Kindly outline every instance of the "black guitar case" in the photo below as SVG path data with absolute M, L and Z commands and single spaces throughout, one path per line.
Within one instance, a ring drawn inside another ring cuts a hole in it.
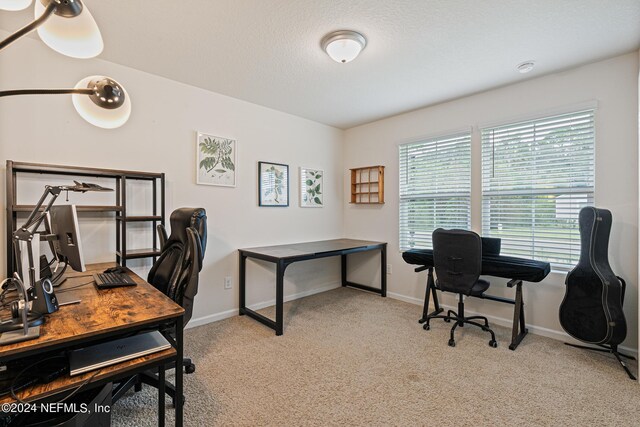
M 560 307 L 559 316 L 561 325 L 568 334 L 577 339 L 591 344 L 616 346 L 626 338 L 627 328 L 623 310 L 625 282 L 613 273 L 608 260 L 608 246 L 612 220 L 612 216 L 609 210 L 592 207 L 586 207 L 580 210 L 579 221 L 581 240 L 581 252 L 578 264 L 566 277 L 566 292 Z

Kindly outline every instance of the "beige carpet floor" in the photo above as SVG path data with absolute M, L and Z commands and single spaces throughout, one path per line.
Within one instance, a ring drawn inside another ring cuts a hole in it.
M 488 347 L 489 335 L 474 327 L 465 327 L 456 333 L 457 347 L 447 346 L 449 325 L 440 320 L 434 321 L 430 331 L 424 331 L 417 321 L 421 313 L 421 307 L 351 289 L 341 288 L 285 304 L 285 335 L 278 337 L 269 329 L 247 317 L 237 317 L 187 330 L 185 350 L 197 365 L 196 373 L 185 376 L 186 397 L 185 422 L 186 426 L 333 426 L 398 426 L 441 425 L 473 426 L 514 425 L 570 426 L 640 425 L 640 384 L 629 379 L 612 357 L 567 347 L 558 341 L 530 334 L 515 352 L 508 349 L 510 330 L 494 326 L 499 345 L 496 349 Z M 146 386 L 141 393 L 130 392 L 113 407 L 113 426 L 156 426 L 156 391 Z M 168 405 L 167 425 L 173 424 L 173 409 Z M 634 361 L 631 371 L 638 372 Z

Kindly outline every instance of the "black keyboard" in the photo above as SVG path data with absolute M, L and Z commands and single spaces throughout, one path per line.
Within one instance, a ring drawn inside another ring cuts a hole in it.
M 108 288 L 126 286 L 135 286 L 136 284 L 127 274 L 123 273 L 113 272 L 108 273 L 100 273 L 94 274 L 94 278 L 97 288 Z

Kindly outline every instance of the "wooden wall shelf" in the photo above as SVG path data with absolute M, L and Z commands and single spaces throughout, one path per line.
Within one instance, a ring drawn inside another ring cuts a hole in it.
M 357 204 L 384 204 L 384 166 L 377 165 L 373 166 L 354 168 L 350 169 L 351 173 L 351 187 L 350 192 L 351 194 L 350 203 Z

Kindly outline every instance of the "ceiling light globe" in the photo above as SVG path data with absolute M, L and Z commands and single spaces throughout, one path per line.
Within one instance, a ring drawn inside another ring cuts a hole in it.
M 117 128 L 126 123 L 130 116 L 131 112 L 131 103 L 130 98 L 124 87 L 114 80 L 108 77 L 102 76 L 89 76 L 79 81 L 74 88 L 79 89 L 92 89 L 94 93 L 90 95 L 82 94 L 72 94 L 73 105 L 80 116 L 85 120 L 95 126 L 107 129 Z
M 17 11 L 22 10 L 26 8 L 30 5 L 32 0 L 0 0 L 0 9 L 10 11 Z
M 341 30 L 329 34 L 324 37 L 321 44 L 326 53 L 335 61 L 341 63 L 346 63 L 355 59 L 366 46 L 366 40 L 363 35 L 354 31 L 346 30 Z
M 94 57 L 100 54 L 103 50 L 104 46 L 102 37 L 99 29 L 93 17 L 86 6 L 82 4 L 81 11 L 77 16 L 67 17 L 54 13 L 37 29 L 38 34 L 44 43 L 54 50 L 66 56 L 85 59 Z M 35 18 L 40 17 L 51 0 L 36 0 L 35 5 Z

